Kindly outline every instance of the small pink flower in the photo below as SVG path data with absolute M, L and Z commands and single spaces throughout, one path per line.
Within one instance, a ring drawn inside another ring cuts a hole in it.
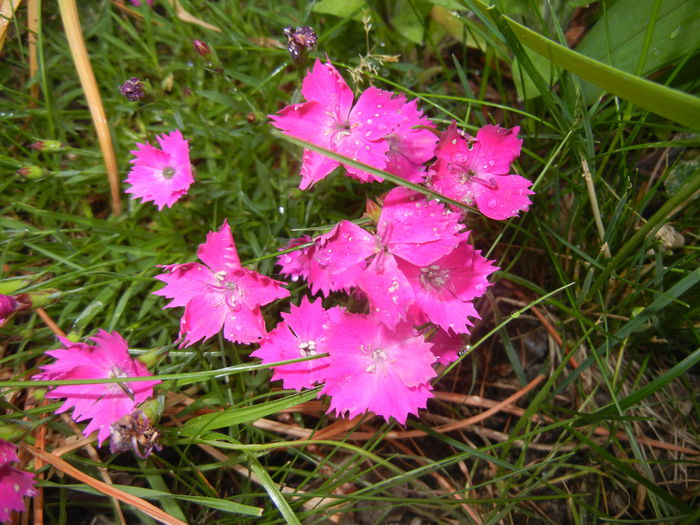
M 137 7 L 138 7 L 141 5 L 141 1 L 139 0 L 130 0 L 133 5 Z M 153 1 L 154 0 L 146 0 L 146 3 L 150 6 L 152 5 Z
M 364 91 L 353 106 L 353 92 L 331 63 L 322 63 L 317 59 L 312 69 L 303 80 L 302 93 L 307 102 L 285 107 L 275 115 L 270 115 L 274 126 L 291 136 L 307 141 L 381 170 L 386 167 L 390 144 L 384 137 L 393 133 L 403 121 L 400 112 L 405 103 L 403 97 L 396 97 L 394 93 L 371 87 Z M 340 164 L 336 161 L 310 150 L 304 150 L 301 172 L 302 178 L 300 188 L 305 189 L 324 178 Z M 381 178 L 349 165 L 343 165 L 350 175 L 364 182 L 381 181 Z
M 347 413 L 348 417 L 353 417 L 367 411 L 371 411 L 387 420 L 391 417 L 404 424 L 409 413 L 417 414 L 418 409 L 426 407 L 427 398 L 432 397 L 429 381 L 437 375 L 431 366 L 435 359 L 430 350 L 431 346 L 406 323 L 399 324 L 393 329 L 388 328 L 374 317 L 356 314 L 344 314 L 337 317 L 331 325 L 326 342 L 331 351 L 329 367 L 324 370 L 325 382 L 322 392 L 331 396 L 329 411 L 334 411 L 339 415 Z
M 19 459 L 16 454 L 16 446 L 4 440 L 0 439 L 0 522 L 11 522 L 11 511 L 21 511 L 25 510 L 25 505 L 23 499 L 26 495 L 30 497 L 36 494 L 34 487 L 34 475 L 11 466 L 11 463 L 18 463 Z
M 265 325 L 260 306 L 289 295 L 282 283 L 241 266 L 229 224 L 225 220 L 218 232 L 209 232 L 206 242 L 200 245 L 197 254 L 202 263 L 191 263 L 162 266 L 167 272 L 155 277 L 168 285 L 154 293 L 173 300 L 165 308 L 185 306 L 185 311 L 181 321 L 180 336 L 185 338 L 181 346 L 188 346 L 213 336 L 223 328 L 226 340 L 245 344 L 255 342 L 266 335 Z
M 328 314 L 322 306 L 321 301 L 311 302 L 304 296 L 299 307 L 292 305 L 289 313 L 282 313 L 283 320 L 260 344 L 260 348 L 250 354 L 261 359 L 264 363 L 270 363 L 321 354 L 330 351 L 325 341 L 330 321 Z M 284 388 L 300 390 L 304 388 L 311 388 L 318 382 L 322 382 L 324 378 L 323 374 L 328 365 L 328 357 L 275 367 L 272 380 L 282 379 Z
M 150 376 L 147 368 L 139 361 L 133 359 L 129 356 L 127 343 L 119 333 L 100 330 L 91 339 L 97 344 L 93 346 L 82 343 L 74 343 L 63 337 L 58 338 L 66 348 L 45 352 L 56 359 L 53 363 L 41 366 L 42 372 L 33 377 L 37 380 L 66 380 L 116 378 L 125 378 L 125 383 L 112 383 L 56 386 L 49 390 L 45 397 L 52 399 L 65 398 L 65 403 L 55 412 L 59 414 L 74 408 L 72 418 L 77 422 L 91 420 L 82 433 L 86 436 L 98 430 L 97 440 L 100 444 L 110 436 L 110 426 L 125 415 L 130 414 L 144 401 L 153 395 L 153 387 L 161 381 L 127 382 L 126 378 Z
M 527 211 L 531 202 L 528 196 L 534 193 L 529 188 L 532 182 L 518 175 L 509 174 L 511 164 L 520 153 L 522 140 L 517 138 L 519 127 L 507 129 L 491 125 L 484 126 L 478 131 L 476 138 L 464 137 L 458 131 L 454 121 L 444 133 L 436 149 L 437 161 L 429 168 L 428 187 L 448 197 L 469 205 L 476 205 L 481 213 L 490 218 L 500 220 L 516 216 L 521 211 Z
M 183 138 L 180 130 L 175 130 L 169 134 L 163 134 L 156 137 L 161 149 L 155 147 L 147 143 L 143 144 L 137 143 L 137 149 L 131 152 L 135 157 L 130 162 L 134 164 L 125 181 L 132 186 L 125 191 L 131 194 L 134 199 L 142 199 L 142 202 L 153 202 L 160 210 L 165 206 L 170 207 L 187 192 L 194 179 L 190 162 L 188 141 Z

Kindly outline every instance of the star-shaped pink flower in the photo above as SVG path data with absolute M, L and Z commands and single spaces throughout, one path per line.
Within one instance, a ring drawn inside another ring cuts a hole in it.
M 161 381 L 128 382 L 128 378 L 150 376 L 146 366 L 129 356 L 127 342 L 116 332 L 110 333 L 100 329 L 91 339 L 97 344 L 93 345 L 75 343 L 63 337 L 58 338 L 66 348 L 45 352 L 49 356 L 55 358 L 55 362 L 39 367 L 43 371 L 33 377 L 38 380 L 69 380 L 84 379 L 125 378 L 124 383 L 113 383 L 57 386 L 49 390 L 45 397 L 52 399 L 65 399 L 65 403 L 55 412 L 59 414 L 74 409 L 71 417 L 77 422 L 91 420 L 82 433 L 86 436 L 97 430 L 99 444 L 109 437 L 111 425 L 125 415 L 130 414 L 144 401 L 153 395 L 153 387 Z
M 312 69 L 305 78 L 301 90 L 306 102 L 285 107 L 275 115 L 270 115 L 274 126 L 289 135 L 312 143 L 378 169 L 385 169 L 391 144 L 385 138 L 395 132 L 400 124 L 410 128 L 411 122 L 406 122 L 401 114 L 405 101 L 404 97 L 373 87 L 367 88 L 353 105 L 353 92 L 332 64 L 324 63 L 317 59 Z M 340 164 L 336 161 L 312 150 L 304 150 L 301 172 L 302 178 L 300 188 L 305 189 L 324 178 Z M 352 166 L 344 165 L 350 175 L 364 182 L 379 181 L 383 179 Z M 417 125 L 424 123 L 418 119 Z
M 529 189 L 532 182 L 519 175 L 509 174 L 511 164 L 521 151 L 522 140 L 517 138 L 519 127 L 507 129 L 492 125 L 483 126 L 477 133 L 476 138 L 464 137 L 458 131 L 454 120 L 443 134 L 436 149 L 437 159 L 429 170 L 427 183 L 430 188 L 448 197 L 469 205 L 476 205 L 481 213 L 490 218 L 500 220 L 515 216 L 521 211 L 527 211 L 531 202 L 528 196 L 534 193 Z
M 367 411 L 371 411 L 387 420 L 391 417 L 404 424 L 409 413 L 417 414 L 418 409 L 425 408 L 427 399 L 432 397 L 429 381 L 437 375 L 431 365 L 436 360 L 430 349 L 431 345 L 422 339 L 409 324 L 402 323 L 390 330 L 375 317 L 356 314 L 341 314 L 331 325 L 326 342 L 331 351 L 329 366 L 324 370 L 325 382 L 322 392 L 331 396 L 329 411 L 334 411 L 339 415 L 347 413 L 348 417 L 353 417 Z
M 267 334 L 260 306 L 289 295 L 282 283 L 241 266 L 229 224 L 225 220 L 218 232 L 210 232 L 205 242 L 198 247 L 198 257 L 204 264 L 198 262 L 163 266 L 167 272 L 155 277 L 168 285 L 154 293 L 173 300 L 165 308 L 185 306 L 185 311 L 181 321 L 180 336 L 184 338 L 182 346 L 189 346 L 202 339 L 209 339 L 223 328 L 223 335 L 229 341 L 243 343 L 253 343 Z
M 189 154 L 189 145 L 178 129 L 170 133 L 156 136 L 161 150 L 147 143 L 143 144 L 137 143 L 137 149 L 131 152 L 135 157 L 130 161 L 133 165 L 125 181 L 132 186 L 125 191 L 132 194 L 132 198 L 140 199 L 144 202 L 153 202 L 160 210 L 165 206 L 170 207 L 187 192 L 194 179 Z

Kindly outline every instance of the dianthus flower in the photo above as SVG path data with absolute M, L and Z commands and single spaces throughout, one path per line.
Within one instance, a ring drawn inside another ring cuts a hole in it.
M 131 152 L 135 157 L 130 162 L 134 164 L 125 181 L 132 186 L 125 191 L 131 194 L 134 199 L 142 199 L 142 202 L 153 202 L 160 210 L 165 206 L 170 207 L 187 192 L 194 179 L 190 161 L 188 141 L 184 139 L 179 129 L 170 133 L 156 136 L 161 150 L 147 143 L 143 144 L 137 143 L 137 149 Z
M 312 70 L 305 77 L 301 90 L 306 102 L 285 107 L 275 115 L 270 115 L 273 125 L 288 135 L 307 141 L 378 169 L 385 169 L 390 162 L 395 166 L 401 167 L 401 157 L 422 159 L 426 156 L 421 146 L 414 156 L 409 153 L 414 143 L 425 143 L 423 133 L 409 134 L 410 128 L 430 124 L 411 103 L 406 103 L 403 96 L 373 87 L 366 89 L 353 105 L 353 92 L 332 64 L 322 63 L 317 59 Z M 307 149 L 303 155 L 300 189 L 306 189 L 332 172 L 340 163 L 321 154 Z M 350 175 L 364 182 L 379 181 L 383 179 L 355 167 L 344 165 Z M 423 162 L 432 157 L 432 153 Z
M 75 343 L 63 337 L 58 338 L 66 348 L 45 352 L 49 356 L 55 358 L 54 362 L 40 367 L 43 371 L 32 378 L 39 380 L 69 380 L 115 378 L 125 378 L 124 383 L 111 383 L 57 386 L 50 389 L 45 396 L 50 399 L 65 399 L 65 403 L 55 412 L 59 414 L 74 409 L 71 417 L 77 422 L 91 420 L 83 432 L 86 437 L 96 430 L 99 444 L 109 437 L 111 425 L 127 414 L 131 414 L 141 403 L 153 395 L 153 387 L 161 381 L 128 382 L 128 378 L 150 376 L 145 365 L 129 356 L 127 343 L 119 333 L 100 330 L 91 338 L 95 346 L 82 343 Z
M 429 170 L 427 182 L 428 187 L 448 197 L 469 205 L 476 205 L 481 213 L 490 218 L 500 220 L 515 216 L 521 211 L 527 211 L 531 202 L 528 195 L 534 194 L 529 188 L 533 183 L 519 175 L 509 174 L 511 164 L 521 151 L 522 140 L 517 138 L 519 127 L 507 129 L 492 125 L 483 126 L 477 133 L 475 138 L 465 137 L 457 131 L 454 120 L 442 136 L 435 152 L 437 159 Z
M 323 308 L 320 299 L 312 303 L 305 296 L 299 306 L 292 305 L 289 313 L 282 313 L 283 320 L 260 344 L 260 348 L 250 354 L 261 359 L 264 363 L 270 363 L 294 359 L 321 354 L 329 351 L 326 342 L 326 337 L 330 322 L 328 314 Z M 328 364 L 328 357 L 279 366 L 274 368 L 272 380 L 281 379 L 285 388 L 300 390 L 304 388 L 311 388 L 318 382 L 323 381 L 323 373 Z
M 451 330 L 459 334 L 468 334 L 471 324 L 469 317 L 480 318 L 473 304 L 473 299 L 482 295 L 490 284 L 487 277 L 497 269 L 477 251 L 464 241 L 448 254 L 427 264 L 421 265 L 412 264 L 402 259 L 398 259 L 398 268 L 412 286 L 415 307 L 413 320 L 418 323 L 429 321 L 437 325 L 444 330 Z
M 223 328 L 223 335 L 227 340 L 246 344 L 254 342 L 266 335 L 265 325 L 260 306 L 289 295 L 282 283 L 241 266 L 229 224 L 225 220 L 218 232 L 209 232 L 206 241 L 199 246 L 197 254 L 203 264 L 197 262 L 162 266 L 167 272 L 155 277 L 168 285 L 154 293 L 173 300 L 165 308 L 185 306 L 180 328 L 180 336 L 184 338 L 181 346 L 188 346 L 213 336 Z
M 427 398 L 432 397 L 429 381 L 437 375 L 431 365 L 435 360 L 428 343 L 407 323 L 401 323 L 390 329 L 373 316 L 345 313 L 332 320 L 325 344 L 331 349 L 328 367 L 324 370 L 325 382 L 322 393 L 331 396 L 329 411 L 334 411 L 339 415 L 347 414 L 350 418 L 370 410 L 388 420 L 391 416 L 403 425 L 409 413 L 417 414 L 418 409 L 426 407 Z
M 16 446 L 4 440 L 0 439 L 0 522 L 11 522 L 11 511 L 21 511 L 25 509 L 23 498 L 26 496 L 33 496 L 37 493 L 34 488 L 34 479 L 33 474 L 23 471 L 12 466 L 11 463 L 18 463 L 19 459 L 16 454 Z

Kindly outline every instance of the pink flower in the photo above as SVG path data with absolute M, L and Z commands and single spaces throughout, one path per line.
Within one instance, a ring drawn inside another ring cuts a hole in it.
M 25 509 L 25 505 L 23 499 L 26 495 L 30 497 L 36 494 L 34 487 L 34 475 L 11 466 L 11 463 L 16 463 L 20 461 L 15 452 L 16 446 L 4 440 L 0 439 L 0 522 L 11 522 L 11 511 L 21 511 Z
M 154 293 L 173 300 L 165 308 L 185 306 L 185 311 L 181 321 L 180 336 L 185 338 L 181 346 L 189 346 L 202 339 L 207 339 L 223 329 L 225 338 L 231 342 L 252 343 L 266 335 L 265 325 L 260 306 L 289 295 L 281 283 L 241 266 L 229 225 L 225 220 L 218 232 L 209 232 L 206 242 L 200 245 L 197 253 L 199 258 L 205 264 L 195 263 L 165 265 L 166 272 L 155 277 L 168 285 Z
M 311 302 L 304 296 L 299 307 L 292 305 L 289 313 L 281 313 L 284 320 L 260 343 L 260 348 L 250 354 L 261 359 L 264 363 L 270 363 L 321 354 L 330 351 L 325 341 L 330 321 L 327 312 L 321 305 L 321 301 Z M 328 357 L 275 367 L 272 380 L 282 379 L 284 388 L 300 390 L 304 388 L 311 388 L 318 382 L 323 381 L 323 374 L 328 365 Z
M 482 295 L 490 284 L 487 277 L 498 269 L 468 244 L 462 243 L 448 254 L 428 264 L 422 265 L 414 265 L 399 258 L 398 267 L 412 287 L 418 314 L 414 314 L 419 322 L 430 321 L 445 330 L 451 330 L 457 333 L 468 334 L 470 325 L 469 317 L 480 318 L 471 300 Z
M 384 138 L 395 132 L 399 124 L 410 127 L 411 123 L 403 120 L 401 113 L 406 101 L 402 96 L 395 97 L 394 93 L 371 87 L 364 91 L 353 106 L 353 92 L 331 63 L 322 63 L 317 59 L 312 69 L 303 80 L 302 93 L 307 102 L 285 107 L 277 115 L 270 115 L 274 126 L 291 136 L 307 141 L 378 169 L 385 169 L 391 144 Z M 340 164 L 336 161 L 310 150 L 304 150 L 300 188 L 305 189 L 324 178 Z M 350 175 L 364 182 L 379 181 L 384 179 L 348 165 L 343 165 Z
M 130 0 L 133 5 L 139 7 L 141 4 L 140 0 Z M 150 6 L 152 5 L 153 1 L 154 0 L 146 0 L 146 3 Z
M 145 365 L 129 356 L 127 343 L 119 333 L 100 330 L 91 339 L 95 342 L 95 346 L 82 343 L 74 343 L 65 338 L 58 337 L 66 348 L 45 352 L 56 359 L 53 363 L 41 366 L 42 372 L 33 377 L 37 380 L 68 380 L 143 377 L 150 375 Z M 82 433 L 86 436 L 98 430 L 97 440 L 100 444 L 110 436 L 110 426 L 125 415 L 130 414 L 144 401 L 153 395 L 153 387 L 161 381 L 153 381 L 75 385 L 69 385 L 53 387 L 45 396 L 50 399 L 58 399 L 65 398 L 65 403 L 55 412 L 59 414 L 74 408 L 72 418 L 77 422 L 91 420 Z
M 373 317 L 356 314 L 343 314 L 331 325 L 325 344 L 331 349 L 330 364 L 324 371 L 325 384 L 321 392 L 331 396 L 329 411 L 334 411 L 339 415 L 347 413 L 348 417 L 353 417 L 366 411 L 371 411 L 387 420 L 391 417 L 404 424 L 409 413 L 417 414 L 418 408 L 425 408 L 427 399 L 432 397 L 429 381 L 437 375 L 431 366 L 435 359 L 430 350 L 431 345 L 425 342 L 410 325 L 403 323 L 392 329 L 388 328 Z
M 2 294 L 0 294 L 0 327 L 4 324 L 15 311 L 18 310 L 19 305 L 18 304 L 14 297 Z
M 133 165 L 125 182 L 133 185 L 125 191 L 132 194 L 134 199 L 140 198 L 144 202 L 153 202 L 160 210 L 165 206 L 170 207 L 187 192 L 194 180 L 190 161 L 188 140 L 184 140 L 179 130 L 175 130 L 169 134 L 163 134 L 157 137 L 161 150 L 149 144 L 137 144 L 137 149 L 131 152 L 135 157 L 130 161 Z
M 476 138 L 462 136 L 457 130 L 454 120 L 442 137 L 436 149 L 437 161 L 429 168 L 428 186 L 441 194 L 469 205 L 476 205 L 481 213 L 490 218 L 500 220 L 515 216 L 521 211 L 526 211 L 531 203 L 529 196 L 534 193 L 529 189 L 532 182 L 518 175 L 508 174 L 512 162 L 520 153 L 522 141 L 516 137 L 520 127 L 515 127 L 510 130 L 491 125 L 484 126 L 478 132 Z

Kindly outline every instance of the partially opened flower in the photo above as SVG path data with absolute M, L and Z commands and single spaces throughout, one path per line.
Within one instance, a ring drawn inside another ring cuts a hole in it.
M 131 152 L 135 157 L 130 162 L 134 164 L 125 181 L 132 186 L 125 191 L 132 194 L 132 198 L 140 199 L 144 202 L 153 202 L 160 210 L 165 206 L 171 207 L 176 201 L 186 194 L 190 186 L 194 181 L 189 153 L 189 145 L 178 129 L 170 133 L 157 136 L 160 149 L 147 143 L 143 144 L 137 143 L 137 149 Z
M 259 348 L 250 354 L 261 359 L 264 363 L 270 363 L 323 354 L 329 351 L 326 342 L 326 337 L 330 322 L 327 312 L 322 306 L 320 300 L 309 302 L 308 298 L 304 297 L 299 306 L 292 305 L 289 313 L 282 313 L 283 320 L 261 343 Z M 285 388 L 300 390 L 304 388 L 311 388 L 318 382 L 322 382 L 324 378 L 323 373 L 328 364 L 328 357 L 279 366 L 274 368 L 273 380 L 281 379 Z
M 322 63 L 317 59 L 312 70 L 305 77 L 301 91 L 307 102 L 285 107 L 277 115 L 270 115 L 274 126 L 291 136 L 307 141 L 378 169 L 385 169 L 390 145 L 385 139 L 402 121 L 400 112 L 405 102 L 404 97 L 396 97 L 394 93 L 371 87 L 364 91 L 353 106 L 353 92 L 331 63 Z M 306 189 L 332 172 L 340 163 L 319 153 L 306 149 L 303 156 L 301 189 Z M 364 182 L 381 181 L 381 178 L 349 165 L 343 165 L 350 175 Z
M 387 420 L 391 417 L 404 424 L 409 413 L 417 414 L 418 409 L 426 407 L 427 398 L 432 397 L 429 381 L 437 375 L 432 366 L 435 359 L 430 346 L 408 323 L 400 323 L 391 330 L 372 316 L 346 313 L 338 316 L 331 325 L 326 342 L 331 351 L 329 366 L 324 370 L 325 382 L 322 392 L 331 396 L 329 411 L 333 410 L 339 415 L 347 413 L 348 417 L 353 417 L 367 411 L 371 411 Z
M 62 385 L 54 387 L 47 392 L 46 397 L 50 399 L 65 399 L 65 403 L 55 412 L 59 414 L 74 409 L 71 417 L 77 422 L 91 420 L 82 433 L 86 436 L 98 430 L 97 440 L 100 444 L 110 436 L 110 426 L 124 416 L 133 412 L 140 404 L 153 395 L 153 387 L 161 382 L 157 380 L 149 381 L 130 382 L 127 378 L 151 376 L 145 365 L 129 356 L 127 343 L 119 333 L 100 330 L 91 339 L 97 344 L 93 345 L 72 342 L 66 338 L 58 337 L 65 348 L 46 352 L 48 356 L 55 358 L 55 362 L 39 367 L 43 371 L 33 377 L 37 380 L 76 380 L 87 379 L 124 378 L 124 382 L 95 384 L 71 385 Z
M 34 478 L 33 474 L 23 471 L 12 466 L 11 464 L 20 462 L 16 452 L 16 446 L 4 440 L 0 439 L 0 522 L 11 522 L 11 511 L 21 511 L 25 509 L 23 498 L 26 496 L 33 496 L 37 493 L 34 488 Z
M 227 340 L 246 344 L 254 342 L 267 335 L 260 306 L 289 295 L 282 283 L 241 266 L 229 224 L 225 220 L 218 232 L 210 232 L 205 242 L 199 246 L 197 255 L 204 264 L 198 262 L 163 266 L 167 272 L 155 277 L 168 285 L 154 293 L 173 300 L 165 308 L 185 306 L 185 310 L 180 327 L 180 336 L 184 338 L 182 345 L 188 346 L 200 340 L 210 338 L 223 328 L 223 335 Z
M 519 175 L 509 174 L 511 164 L 520 153 L 522 140 L 517 138 L 519 127 L 507 129 L 492 125 L 483 126 L 474 138 L 466 138 L 457 131 L 454 120 L 441 138 L 436 150 L 437 159 L 429 170 L 428 187 L 446 196 L 469 205 L 476 205 L 481 213 L 490 218 L 500 220 L 515 216 L 521 211 L 527 211 L 531 202 L 528 196 L 534 193 L 529 189 L 532 182 Z

